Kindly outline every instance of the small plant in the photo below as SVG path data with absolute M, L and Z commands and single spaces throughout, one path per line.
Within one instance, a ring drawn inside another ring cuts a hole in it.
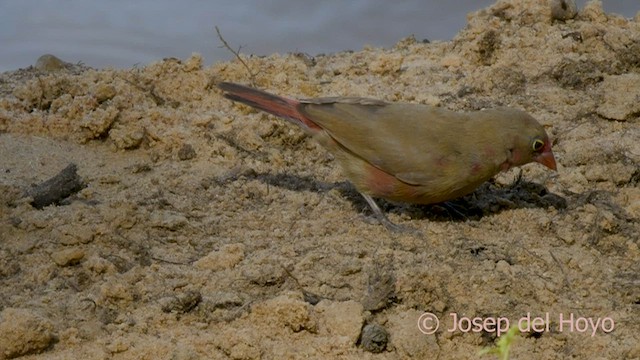
M 499 337 L 497 341 L 495 346 L 491 347 L 486 347 L 481 350 L 477 355 L 493 354 L 497 355 L 500 360 L 509 360 L 509 354 L 512 343 L 515 341 L 516 337 L 519 333 L 519 327 L 516 325 L 514 325 L 503 335 Z

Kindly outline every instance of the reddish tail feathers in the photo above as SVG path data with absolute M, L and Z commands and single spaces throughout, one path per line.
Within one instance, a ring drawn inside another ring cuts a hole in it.
M 233 83 L 223 82 L 218 84 L 219 88 L 225 91 L 224 97 L 234 101 L 237 101 L 285 119 L 292 122 L 308 131 L 319 130 L 322 128 L 304 116 L 298 109 L 300 102 L 296 100 L 278 96 L 259 90 L 249 87 Z

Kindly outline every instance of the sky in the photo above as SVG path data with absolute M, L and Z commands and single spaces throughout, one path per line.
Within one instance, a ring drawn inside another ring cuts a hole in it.
M 123 68 L 146 64 L 167 57 L 187 58 L 194 52 L 203 54 L 206 64 L 231 59 L 232 54 L 221 47 L 213 26 L 218 26 L 224 38 L 235 47 L 242 47 L 242 52 L 260 55 L 275 53 L 304 52 L 310 55 L 360 49 L 365 45 L 389 47 L 406 36 L 413 35 L 418 39 L 449 40 L 466 25 L 466 14 L 492 4 L 493 0 L 401 0 L 392 2 L 387 0 L 331 0 L 315 1 L 293 0 L 187 0 L 179 1 L 137 0 L 111 0 L 107 1 L 85 0 L 1 0 L 0 5 L 0 72 L 34 65 L 39 55 L 51 53 L 68 62 L 80 62 L 95 68 L 110 67 Z M 603 0 L 603 8 L 632 18 L 640 9 L 640 0 Z M 584 6 L 584 1 L 578 1 L 579 7 Z

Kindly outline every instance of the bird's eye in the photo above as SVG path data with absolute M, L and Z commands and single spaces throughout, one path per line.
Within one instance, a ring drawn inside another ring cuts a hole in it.
M 542 140 L 538 139 L 537 139 L 533 141 L 532 146 L 533 151 L 537 152 L 541 150 L 544 146 L 544 142 Z

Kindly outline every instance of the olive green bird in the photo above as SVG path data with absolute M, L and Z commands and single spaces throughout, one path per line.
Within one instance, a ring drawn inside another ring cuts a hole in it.
M 537 162 L 555 171 L 556 165 L 549 138 L 542 125 L 531 116 L 523 111 L 504 107 L 470 112 L 457 112 L 429 105 L 402 103 L 390 103 L 374 99 L 350 97 L 333 97 L 298 100 L 278 96 L 253 88 L 224 81 L 218 85 L 224 92 L 226 98 L 243 103 L 285 119 L 299 126 L 335 156 L 345 175 L 365 199 L 381 223 L 391 229 L 399 229 L 382 212 L 373 198 L 382 198 L 392 201 L 419 204 L 440 203 L 466 195 L 501 171 L 532 162 Z

